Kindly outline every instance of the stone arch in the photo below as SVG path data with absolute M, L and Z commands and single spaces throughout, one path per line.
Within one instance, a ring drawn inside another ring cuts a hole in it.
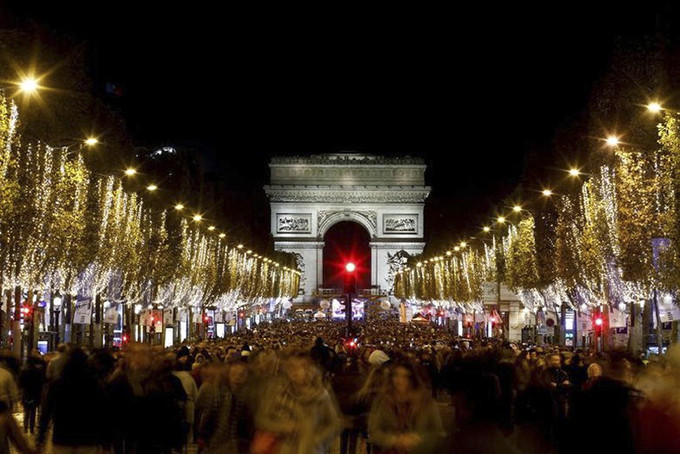
M 337 223 L 344 221 L 353 221 L 363 226 L 368 231 L 370 238 L 375 238 L 377 235 L 377 227 L 366 215 L 353 211 L 338 211 L 327 216 L 322 220 L 320 220 L 318 227 L 318 238 L 323 239 L 330 228 Z

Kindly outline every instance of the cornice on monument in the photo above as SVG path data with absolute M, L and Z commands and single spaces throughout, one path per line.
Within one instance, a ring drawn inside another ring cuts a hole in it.
M 306 156 L 285 156 L 273 157 L 270 163 L 275 165 L 286 164 L 313 165 L 388 165 L 395 166 L 411 165 L 424 166 L 425 164 L 422 158 L 408 156 L 398 157 L 393 157 L 353 153 L 331 153 Z
M 325 203 L 423 203 L 428 196 L 431 188 L 427 186 L 357 186 L 350 187 L 334 186 L 300 185 L 270 185 L 264 187 L 265 191 L 271 202 L 302 202 Z

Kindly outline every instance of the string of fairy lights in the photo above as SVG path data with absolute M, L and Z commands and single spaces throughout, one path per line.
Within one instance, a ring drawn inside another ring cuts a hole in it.
M 646 105 L 649 116 L 663 115 L 664 123 L 659 125 L 660 150 L 640 150 L 639 146 L 623 142 L 620 136 L 612 134 L 602 140 L 603 149 L 609 150 L 609 161 L 597 162 L 591 173 L 577 166 L 564 171 L 566 177 L 560 185 L 536 190 L 537 197 L 499 208 L 490 223 L 481 227 L 478 235 L 465 238 L 447 250 L 399 270 L 395 277 L 395 296 L 415 302 L 466 311 L 483 310 L 483 285 L 501 281 L 517 292 L 524 307 L 530 310 L 548 306 L 558 307 L 565 303 L 583 310 L 604 304 L 618 304 L 620 310 L 629 302 L 644 301 L 657 286 L 669 290 L 679 287 L 672 272 L 679 256 L 674 243 L 659 260 L 667 260 L 667 267 L 659 266 L 652 245 L 653 239 L 674 237 L 680 221 L 674 205 L 676 190 L 673 176 L 680 173 L 680 141 L 677 114 L 664 109 L 658 101 Z
M 40 143 L 21 145 L 17 129 L 19 113 L 16 104 L 0 90 L 0 285 L 5 288 L 18 286 L 29 292 L 47 288 L 72 294 L 87 292 L 119 293 L 128 304 L 142 301 L 161 302 L 170 305 L 215 306 L 225 309 L 239 307 L 245 302 L 264 303 L 270 298 L 286 299 L 297 295 L 301 273 L 243 245 L 230 242 L 224 229 L 184 203 L 178 203 L 159 211 L 151 208 L 139 193 L 124 191 L 123 178 L 141 177 L 136 169 L 130 166 L 121 176 L 95 174 L 85 166 L 82 151 L 96 147 L 99 142 L 96 136 L 65 147 L 51 147 Z M 41 88 L 36 80 L 27 79 L 17 84 L 17 93 L 29 94 Z M 157 183 L 151 182 L 144 186 L 149 195 L 160 189 Z

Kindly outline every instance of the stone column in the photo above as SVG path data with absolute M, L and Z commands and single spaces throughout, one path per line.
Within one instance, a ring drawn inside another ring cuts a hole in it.
M 378 255 L 380 251 L 375 243 L 371 242 L 370 244 L 371 252 L 371 286 L 380 286 L 379 276 Z M 383 250 L 382 253 L 386 253 Z
M 323 273 L 323 254 L 324 242 L 317 242 L 316 245 L 316 277 L 315 282 L 313 287 L 310 287 L 310 281 L 307 282 L 308 287 L 305 290 L 305 294 L 309 295 L 317 291 L 317 290 L 323 283 L 324 278 Z

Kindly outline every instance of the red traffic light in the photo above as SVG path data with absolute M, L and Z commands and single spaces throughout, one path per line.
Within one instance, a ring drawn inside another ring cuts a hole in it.
M 355 271 L 356 270 L 356 266 L 354 263 L 350 262 L 348 262 L 345 266 L 346 271 L 351 273 Z
M 595 320 L 595 324 L 598 326 L 601 326 L 603 323 L 603 319 L 601 317 L 597 317 Z

